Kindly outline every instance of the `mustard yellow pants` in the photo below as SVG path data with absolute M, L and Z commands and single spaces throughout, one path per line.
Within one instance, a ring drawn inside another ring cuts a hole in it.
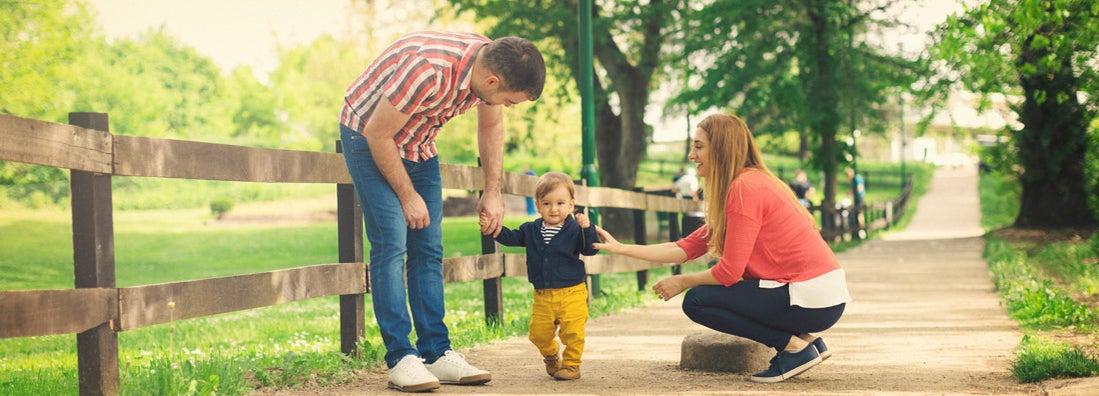
M 552 289 L 537 289 L 533 291 L 533 301 L 531 322 L 529 328 L 529 339 L 539 350 L 542 356 L 556 356 L 559 350 L 559 346 L 555 338 L 559 337 L 565 347 L 562 356 L 562 366 L 580 366 L 585 340 L 584 330 L 588 315 L 588 292 L 585 282 L 571 287 Z

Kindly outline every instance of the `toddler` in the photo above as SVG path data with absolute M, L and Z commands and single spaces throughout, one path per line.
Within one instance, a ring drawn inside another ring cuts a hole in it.
M 581 377 L 579 368 L 584 345 L 584 329 L 588 316 L 586 277 L 585 265 L 578 255 L 595 255 L 598 251 L 592 246 L 598 239 L 587 215 L 577 213 L 573 218 L 575 187 L 570 177 L 561 172 L 549 172 L 540 177 L 536 187 L 535 205 L 540 218 L 524 223 L 516 231 L 504 227 L 495 239 L 504 246 L 525 246 L 526 252 L 528 279 L 534 286 L 532 313 L 529 329 L 529 338 L 543 356 L 547 374 L 559 380 L 575 380 Z M 559 359 L 556 335 L 560 337 L 564 350 Z

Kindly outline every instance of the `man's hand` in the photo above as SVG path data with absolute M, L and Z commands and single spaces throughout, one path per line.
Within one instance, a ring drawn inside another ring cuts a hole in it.
M 484 218 L 484 221 L 479 221 L 482 235 L 491 235 L 495 238 L 500 232 L 502 228 L 502 220 L 504 213 L 504 206 L 502 198 L 499 192 L 491 193 L 486 191 L 481 197 L 478 206 L 479 217 Z
M 416 194 L 412 194 L 413 198 L 409 199 L 402 199 L 401 203 L 407 226 L 412 229 L 422 229 L 430 225 L 430 216 L 426 204 L 420 195 Z

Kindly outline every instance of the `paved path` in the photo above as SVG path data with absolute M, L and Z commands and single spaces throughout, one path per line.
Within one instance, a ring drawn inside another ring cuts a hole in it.
M 465 350 L 470 361 L 493 372 L 493 381 L 483 387 L 444 386 L 434 394 L 613 394 L 617 395 L 778 394 L 996 394 L 1085 394 L 1099 388 L 1057 387 L 1021 384 L 1009 374 L 1014 352 L 1021 335 L 1015 323 L 1007 318 L 992 287 L 983 252 L 974 169 L 938 171 L 927 194 L 919 201 L 917 212 L 908 228 L 882 239 L 869 241 L 838 256 L 847 273 L 853 300 L 841 321 L 824 335 L 835 357 L 798 377 L 779 384 L 756 384 L 746 380 L 746 374 L 708 373 L 678 369 L 681 342 L 687 334 L 709 331 L 685 318 L 676 300 L 590 321 L 581 381 L 554 381 L 544 373 L 539 355 L 523 336 Z M 361 380 L 341 387 L 297 391 L 293 394 L 367 394 L 388 393 L 384 370 L 363 374 Z

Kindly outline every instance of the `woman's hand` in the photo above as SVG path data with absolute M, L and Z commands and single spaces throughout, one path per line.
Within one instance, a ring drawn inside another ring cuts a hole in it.
M 597 235 L 604 242 L 600 243 L 599 242 L 592 244 L 595 249 L 612 253 L 618 253 L 623 245 L 614 238 L 610 233 L 597 225 L 595 227 Z
M 682 274 L 663 279 L 655 284 L 651 287 L 658 297 L 665 301 L 667 301 L 681 293 L 689 287 L 684 276 Z

